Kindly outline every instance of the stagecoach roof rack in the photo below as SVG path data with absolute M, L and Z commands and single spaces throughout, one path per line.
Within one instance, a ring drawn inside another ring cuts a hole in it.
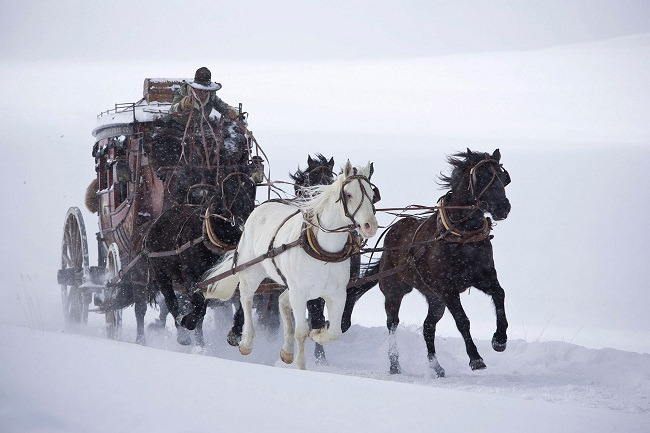
M 107 131 L 113 129 L 117 130 L 127 126 L 132 125 L 136 122 L 151 122 L 169 113 L 170 103 L 153 102 L 147 103 L 144 98 L 139 101 L 134 103 L 123 103 L 115 104 L 115 108 L 101 112 L 97 117 L 97 122 L 92 134 L 98 139 L 102 138 L 108 133 Z
M 144 80 L 143 97 L 139 101 L 132 103 L 118 103 L 111 109 L 102 112 L 97 115 L 97 123 L 93 131 L 93 136 L 99 139 L 118 134 L 121 130 L 126 131 L 136 122 L 150 122 L 169 113 L 174 91 L 187 79 L 171 78 L 147 78 Z

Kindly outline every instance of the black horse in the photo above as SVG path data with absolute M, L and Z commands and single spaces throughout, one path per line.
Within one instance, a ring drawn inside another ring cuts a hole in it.
M 249 173 L 235 168 L 220 179 L 216 169 L 187 166 L 186 170 L 191 178 L 188 185 L 185 202 L 166 211 L 153 223 L 146 236 L 145 243 L 149 264 L 149 293 L 162 292 L 167 309 L 172 315 L 177 325 L 189 330 L 200 329 L 206 310 L 206 301 L 197 284 L 208 269 L 217 263 L 225 252 L 235 246 L 240 238 L 245 220 L 254 208 L 256 185 Z M 184 312 L 180 310 L 177 296 L 174 290 L 176 286 L 190 299 L 192 309 Z M 199 345 L 203 345 L 202 334 L 198 333 Z M 189 341 L 178 340 L 182 344 L 189 344 Z
M 505 293 L 498 281 L 493 259 L 491 220 L 484 215 L 488 212 L 497 221 L 507 218 L 511 207 L 504 188 L 510 181 L 509 175 L 500 164 L 500 153 L 498 149 L 492 154 L 471 152 L 468 148 L 466 153 L 459 153 L 447 158 L 453 169 L 449 176 L 441 175 L 441 184 L 450 190 L 439 200 L 437 212 L 427 219 L 402 218 L 387 231 L 384 243 L 385 251 L 379 261 L 370 267 L 364 276 L 378 275 L 378 279 L 354 288 L 354 296 L 348 295 L 348 304 L 344 313 L 344 321 L 349 324 L 354 302 L 364 293 L 378 282 L 384 296 L 389 334 L 390 373 L 400 373 L 395 333 L 399 320 L 399 310 L 403 298 L 414 287 L 424 295 L 428 304 L 428 312 L 423 329 L 430 365 L 440 378 L 446 374 L 436 359 L 434 342 L 436 325 L 444 313 L 445 307 L 449 309 L 464 340 L 472 369 L 484 369 L 485 364 L 479 354 L 470 334 L 470 322 L 460 302 L 460 293 L 473 286 L 492 297 L 496 312 L 496 329 L 492 341 L 493 350 L 505 351 L 507 340 L 507 323 L 504 304 Z

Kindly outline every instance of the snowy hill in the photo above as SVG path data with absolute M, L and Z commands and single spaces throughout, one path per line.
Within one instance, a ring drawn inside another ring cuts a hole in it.
M 1 324 L 0 329 L 0 366 L 0 424 L 3 432 L 182 432 L 247 431 L 282 432 L 294 428 L 316 432 L 347 431 L 372 432 L 406 431 L 411 432 L 449 431 L 458 432 L 494 431 L 509 432 L 646 432 L 650 417 L 650 356 L 608 349 L 595 350 L 565 343 L 529 343 L 514 340 L 501 355 L 489 350 L 489 341 L 477 342 L 489 368 L 481 372 L 470 371 L 460 338 L 439 339 L 439 359 L 446 369 L 449 377 L 440 379 L 429 377 L 421 331 L 403 328 L 398 331 L 404 373 L 398 377 L 387 374 L 387 339 L 385 329 L 355 326 L 338 341 L 326 346 L 330 366 L 318 366 L 308 355 L 308 371 L 298 371 L 279 362 L 280 341 L 261 332 L 254 353 L 247 359 L 226 344 L 222 334 L 207 325 L 208 345 L 201 355 L 176 344 L 173 331 L 150 336 L 151 348 L 65 331 L 53 332 Z

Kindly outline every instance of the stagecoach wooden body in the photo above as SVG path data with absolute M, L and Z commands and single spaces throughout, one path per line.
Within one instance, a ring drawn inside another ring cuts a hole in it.
M 160 123 L 173 122 L 169 114 L 173 93 L 182 83 L 182 79 L 145 79 L 143 98 L 134 103 L 116 104 L 114 108 L 100 113 L 93 134 L 95 140 L 92 150 L 96 173 L 96 187 L 90 186 L 91 203 L 94 199 L 99 222 L 99 230 L 96 234 L 98 265 L 89 265 L 88 243 L 82 213 L 78 207 L 69 208 L 65 218 L 60 269 L 56 278 L 61 287 L 64 316 L 69 323 L 86 323 L 89 311 L 98 311 L 106 314 L 107 331 L 111 337 L 119 329 L 122 311 L 105 311 L 99 307 L 108 297 L 115 296 L 119 279 L 128 274 L 130 279 L 140 279 L 139 283 L 146 284 L 147 275 L 142 240 L 150 224 L 175 203 L 169 196 L 177 179 L 176 174 L 180 164 L 178 152 L 160 152 Z M 245 125 L 244 117 L 237 121 L 246 138 L 246 148 L 235 169 L 239 171 L 263 176 L 264 168 L 257 144 Z M 211 118 L 217 126 L 213 138 L 221 143 L 226 132 L 218 114 L 213 111 Z M 225 170 L 217 175 L 222 179 L 226 174 Z

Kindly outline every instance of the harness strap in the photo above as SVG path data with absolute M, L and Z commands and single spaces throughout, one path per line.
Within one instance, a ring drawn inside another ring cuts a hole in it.
M 276 271 L 282 280 L 285 286 L 288 287 L 288 284 L 286 278 L 281 271 L 275 261 L 275 256 L 280 253 L 285 252 L 286 248 L 276 254 L 274 251 L 273 245 L 276 237 L 281 227 L 289 220 L 293 217 L 300 213 L 300 210 L 298 210 L 293 213 L 287 216 L 278 227 L 276 231 L 269 244 L 268 252 L 267 253 L 271 259 L 271 261 L 274 266 Z M 302 238 L 297 239 L 302 242 Z
M 178 255 L 188 249 L 195 245 L 204 241 L 205 237 L 201 236 L 185 243 L 178 248 L 174 250 L 163 251 L 159 252 L 150 252 L 142 251 L 149 257 L 157 258 L 158 257 L 166 257 L 176 255 Z
M 283 244 L 268 251 L 264 254 L 254 259 L 239 265 L 233 267 L 227 271 L 205 280 L 197 284 L 197 287 L 203 291 L 211 284 L 222 279 L 235 274 L 240 271 L 263 261 L 270 257 L 274 257 L 290 248 L 297 246 L 301 243 L 302 239 L 298 239 L 288 244 Z

